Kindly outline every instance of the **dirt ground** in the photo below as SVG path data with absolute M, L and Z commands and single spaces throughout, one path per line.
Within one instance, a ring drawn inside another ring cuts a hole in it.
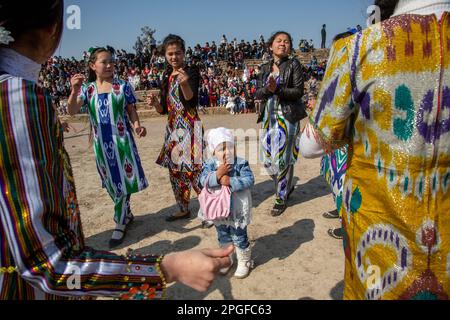
M 289 202 L 289 209 L 279 218 L 270 217 L 270 211 L 274 202 L 274 185 L 258 163 L 251 164 L 257 181 L 253 190 L 254 218 L 249 230 L 256 267 L 246 280 L 233 279 L 232 273 L 226 277 L 219 277 L 207 293 L 198 293 L 180 284 L 173 284 L 168 289 L 168 298 L 174 300 L 230 300 L 284 300 L 317 299 L 321 300 L 342 299 L 344 266 L 344 256 L 341 242 L 327 236 L 327 229 L 339 226 L 339 221 L 327 220 L 322 217 L 323 212 L 335 209 L 329 186 L 320 175 L 320 160 L 307 160 L 300 158 L 295 171 L 296 189 Z M 196 196 L 191 203 L 193 219 L 170 223 L 165 222 L 165 217 L 177 210 L 167 171 L 155 164 L 163 143 L 166 122 L 164 118 L 143 120 L 149 135 L 137 142 L 145 173 L 151 186 L 142 192 L 132 196 L 131 203 L 136 220 L 129 230 L 126 240 L 116 253 L 124 255 L 129 247 L 143 254 L 164 254 L 190 249 L 217 247 L 216 229 L 202 230 L 196 215 L 199 206 Z M 113 215 L 113 203 L 105 190 L 101 189 L 100 179 L 96 169 L 93 151 L 88 142 L 87 123 L 71 123 L 75 131 L 67 134 L 65 142 L 72 161 L 85 236 L 89 246 L 102 250 L 108 250 L 108 242 L 114 228 Z M 206 130 L 218 127 L 227 127 L 233 129 L 258 129 L 255 115 L 214 115 L 201 117 Z M 255 158 L 258 139 L 254 138 L 249 141 L 247 156 Z M 246 147 L 241 144 L 239 153 Z

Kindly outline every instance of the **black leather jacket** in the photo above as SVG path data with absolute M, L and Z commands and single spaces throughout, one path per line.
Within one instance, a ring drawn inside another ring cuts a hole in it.
M 184 69 L 189 77 L 188 81 L 190 86 L 193 93 L 193 98 L 187 101 L 185 98 L 181 89 L 179 90 L 180 98 L 181 102 L 186 109 L 190 111 L 194 111 L 198 106 L 199 97 L 200 76 L 200 72 L 197 66 L 191 66 Z M 161 114 L 164 115 L 168 114 L 167 98 L 169 91 L 169 77 L 173 70 L 168 70 L 164 74 L 162 83 L 161 94 L 161 99 L 160 103 L 162 107 L 163 111 Z
M 259 73 L 257 84 L 256 99 L 261 101 L 265 104 L 270 97 L 277 95 L 284 115 L 289 122 L 294 123 L 298 122 L 307 117 L 306 109 L 302 99 L 304 92 L 304 83 L 302 69 L 300 62 L 295 58 L 286 58 L 277 63 L 280 70 L 280 86 L 274 94 L 269 91 L 265 85 L 270 74 L 271 74 L 274 61 L 262 65 L 260 75 Z M 261 122 L 264 115 L 265 109 L 258 120 L 258 122 Z

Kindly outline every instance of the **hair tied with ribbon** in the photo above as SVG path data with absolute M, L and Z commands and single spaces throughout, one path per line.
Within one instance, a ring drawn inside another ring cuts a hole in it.
M 105 50 L 111 53 L 112 56 L 115 56 L 115 49 L 109 46 L 105 47 L 107 48 L 103 47 L 90 47 L 88 50 L 89 55 L 91 56 L 97 51 L 101 50 Z

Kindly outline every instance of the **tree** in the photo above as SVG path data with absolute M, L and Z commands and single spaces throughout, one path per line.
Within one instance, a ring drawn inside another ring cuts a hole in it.
M 150 51 L 151 47 L 156 45 L 156 41 L 154 37 L 154 35 L 156 32 L 156 30 L 151 28 L 147 26 L 146 26 L 142 28 L 141 29 L 142 34 L 138 37 L 136 43 L 134 47 L 137 53 L 142 53 L 145 51 Z
M 144 46 L 140 36 L 138 36 L 138 37 L 135 44 L 133 48 L 136 52 L 137 53 L 142 53 L 143 51 L 143 46 Z

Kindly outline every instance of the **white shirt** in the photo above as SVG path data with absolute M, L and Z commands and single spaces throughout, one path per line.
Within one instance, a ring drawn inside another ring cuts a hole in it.
M 41 65 L 34 61 L 26 57 L 11 49 L 7 48 L 0 48 L 0 70 L 12 76 L 19 77 L 32 82 L 38 83 L 39 75 L 41 69 Z
M 445 12 L 450 12 L 450 0 L 399 0 L 393 16 L 396 16 L 404 14 L 415 14 L 426 15 L 435 14 L 440 19 Z

